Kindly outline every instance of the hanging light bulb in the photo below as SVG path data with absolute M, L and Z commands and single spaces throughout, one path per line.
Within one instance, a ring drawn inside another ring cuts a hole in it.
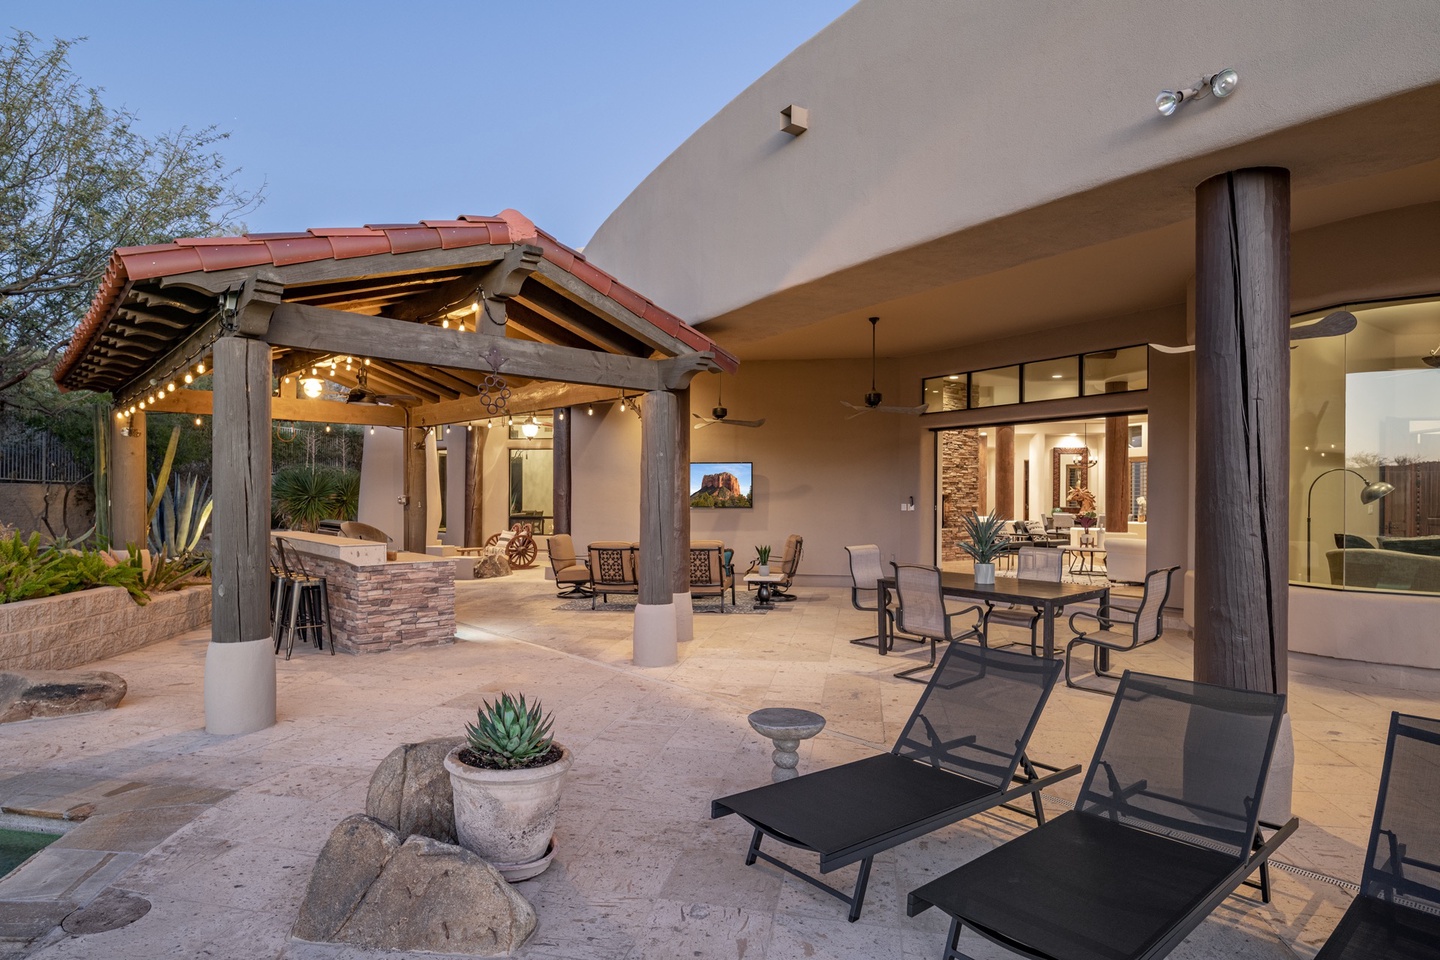
M 626 409 L 626 401 L 624 396 L 622 393 L 620 403 L 620 411 L 625 413 Z
M 167 392 L 172 392 L 172 393 L 176 390 L 177 386 L 175 382 L 170 382 L 167 386 Z
M 146 407 L 146 402 L 143 401 L 138 404 L 140 410 L 143 411 Z
M 301 382 L 301 386 L 304 394 L 307 398 L 316 399 L 320 397 L 323 391 L 323 382 L 317 378 L 305 378 Z
M 587 416 L 593 416 L 594 410 L 593 405 L 587 405 Z
M 529 421 L 522 425 L 522 433 L 528 439 L 533 439 L 538 435 L 540 428 L 537 418 L 533 414 Z
M 326 433 L 330 433 L 331 431 L 331 426 L 327 423 L 324 428 L 324 432 Z
M 442 320 L 442 328 L 448 329 L 450 325 L 449 319 L 447 318 Z
M 370 435 L 374 435 L 375 431 L 375 428 L 372 424 L 369 428 Z
M 445 426 L 444 433 L 448 436 L 450 432 L 450 426 L 451 425 L 447 424 Z
M 507 426 L 510 426 L 514 424 L 514 420 L 513 415 L 507 417 Z
M 193 383 L 193 375 L 187 372 L 183 378 L 184 383 L 189 384 Z
M 371 365 L 371 359 L 367 357 L 364 361 L 364 365 L 368 367 L 369 366 Z
M 117 421 L 119 420 L 123 420 L 125 416 L 125 412 L 122 410 L 116 410 L 116 417 Z
M 562 407 L 557 413 L 558 418 L 560 421 L 564 421 L 566 417 L 565 411 Z
M 197 364 L 196 373 L 199 374 L 205 374 L 205 365 L 203 361 Z
M 202 420 L 200 416 L 195 417 L 193 422 L 195 427 L 202 427 Z
M 473 422 L 467 424 L 467 432 L 473 432 L 474 426 Z
M 493 429 L 493 420 L 488 420 L 487 418 L 486 425 L 487 430 Z

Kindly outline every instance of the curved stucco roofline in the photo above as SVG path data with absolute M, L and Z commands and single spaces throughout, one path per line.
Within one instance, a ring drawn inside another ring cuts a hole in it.
M 1440 2 L 1410 0 L 1358 6 L 1350 0 L 1217 0 L 1201 5 L 1170 0 L 1013 3 L 942 0 L 863 0 L 734 99 L 655 169 L 601 226 L 585 251 L 596 263 L 645 289 L 692 322 L 713 318 L 870 261 L 1088 193 L 1123 205 L 1126 183 L 1137 183 L 1134 209 L 1114 222 L 1090 209 L 1047 231 L 1045 216 L 1027 216 L 1023 230 L 989 241 L 988 270 L 1186 219 L 1197 181 L 1234 165 L 1275 164 L 1291 168 L 1297 190 L 1433 159 L 1436 98 L 1420 100 L 1424 114 L 1394 137 L 1347 137 L 1344 123 L 1292 142 L 1279 134 L 1440 83 L 1434 44 L 1440 33 Z M 1155 94 L 1228 66 L 1240 71 L 1240 89 L 1227 101 L 1201 100 L 1164 119 L 1152 107 Z M 938 255 L 906 284 L 941 286 L 974 274 L 974 264 Z M 792 102 L 809 108 L 810 129 L 796 138 L 780 131 L 780 109 Z M 822 309 L 838 312 L 858 306 L 853 290 Z

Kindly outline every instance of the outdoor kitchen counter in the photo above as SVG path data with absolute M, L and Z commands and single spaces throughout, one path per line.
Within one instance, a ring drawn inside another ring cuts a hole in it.
M 355 653 L 380 652 L 395 647 L 428 646 L 453 642 L 455 631 L 455 567 L 452 559 L 402 551 L 394 553 L 395 559 L 387 560 L 387 545 L 369 541 L 296 531 L 272 531 L 272 537 L 283 538 L 287 549 L 298 553 L 307 573 L 326 579 L 332 630 L 337 651 Z

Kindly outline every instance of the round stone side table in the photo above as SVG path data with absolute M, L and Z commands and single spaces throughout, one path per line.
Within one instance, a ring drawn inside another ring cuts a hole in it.
M 824 717 L 811 711 L 795 708 L 774 707 L 757 710 L 751 713 L 747 719 L 754 730 L 774 742 L 772 781 L 779 782 L 797 777 L 798 746 L 801 741 L 815 736 L 824 728 L 826 721 Z

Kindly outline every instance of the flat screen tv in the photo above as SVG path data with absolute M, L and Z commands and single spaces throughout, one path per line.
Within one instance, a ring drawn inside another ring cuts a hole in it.
M 753 506 L 753 468 L 751 462 L 691 462 L 690 467 L 689 494 L 692 508 L 748 508 Z

